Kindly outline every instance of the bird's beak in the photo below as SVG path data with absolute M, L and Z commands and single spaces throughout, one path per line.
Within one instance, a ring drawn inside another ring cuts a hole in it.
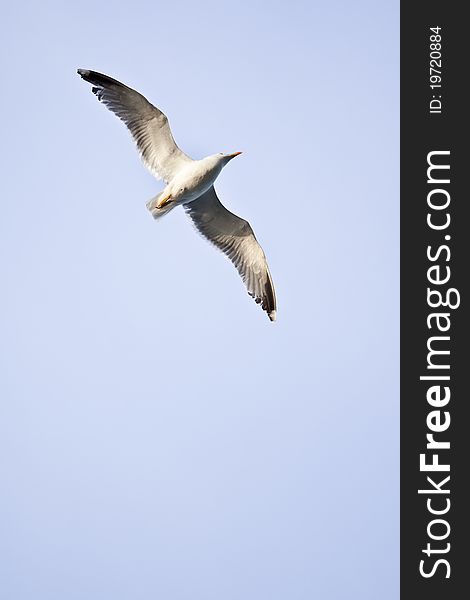
M 231 159 L 243 153 L 241 152 L 234 152 L 236 153 L 228 154 L 227 157 L 229 157 Z

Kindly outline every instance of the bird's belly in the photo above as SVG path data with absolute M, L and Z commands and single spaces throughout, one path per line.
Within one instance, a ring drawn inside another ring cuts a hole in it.
M 173 196 L 178 198 L 179 203 L 188 203 L 194 201 L 207 191 L 214 183 L 220 171 L 217 172 L 209 171 L 210 172 L 193 174 L 189 177 L 181 180 L 175 183 L 176 192 Z

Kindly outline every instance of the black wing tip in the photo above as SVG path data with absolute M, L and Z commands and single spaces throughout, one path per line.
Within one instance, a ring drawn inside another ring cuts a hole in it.
M 92 70 L 78 68 L 77 72 L 84 80 L 90 83 L 95 86 L 103 87 L 107 86 L 116 85 L 121 87 L 125 87 L 122 83 L 106 75 Z
M 276 312 L 277 310 L 273 301 L 274 299 L 273 295 L 269 296 L 268 295 L 262 298 L 257 296 L 251 292 L 247 294 L 255 300 L 256 304 L 260 304 L 262 303 L 261 307 L 267 314 L 271 322 L 276 321 Z
M 114 85 L 118 85 L 122 86 L 122 84 L 103 74 L 93 71 L 85 69 L 77 69 L 77 72 L 82 78 L 93 86 L 91 90 L 93 94 L 95 94 L 100 101 L 102 100 L 103 90 L 107 87 Z
M 265 294 L 263 298 L 263 302 L 262 307 L 268 314 L 269 318 L 272 322 L 276 320 L 276 303 L 274 290 L 270 276 L 268 271 L 268 281 L 265 286 Z
M 77 69 L 77 73 L 81 78 L 95 86 L 102 84 L 102 80 L 106 77 L 97 72 L 85 69 Z
M 82 69 L 81 68 L 77 69 L 77 74 L 83 79 L 93 84 L 92 77 L 95 73 L 92 71 L 86 69 Z

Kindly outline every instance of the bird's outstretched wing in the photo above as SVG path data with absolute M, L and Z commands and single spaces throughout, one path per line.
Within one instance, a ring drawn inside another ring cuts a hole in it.
M 97 72 L 78 68 L 78 74 L 85 80 L 93 85 L 92 91 L 98 98 L 102 102 L 124 122 L 130 131 L 136 143 L 144 163 L 154 176 L 161 178 L 168 182 L 176 171 L 192 160 L 178 148 L 172 135 L 166 115 L 150 103 L 139 93 L 116 80 Z
M 246 286 L 249 294 L 259 303 L 268 314 L 271 321 L 276 319 L 276 301 L 274 288 L 264 252 L 259 244 L 249 223 L 229 211 L 222 205 L 217 196 L 214 187 L 211 188 L 196 200 L 184 205 L 185 210 L 201 234 L 226 254 L 236 267 Z

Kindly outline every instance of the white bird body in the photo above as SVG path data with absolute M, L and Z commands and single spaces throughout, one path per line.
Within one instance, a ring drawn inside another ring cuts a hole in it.
M 167 117 L 139 93 L 118 81 L 95 71 L 78 69 L 79 75 L 94 86 L 92 90 L 100 100 L 125 123 L 134 138 L 144 163 L 157 179 L 163 179 L 166 185 L 163 191 L 147 203 L 147 207 L 155 218 L 160 218 L 177 206 L 182 205 L 198 230 L 210 241 L 230 258 L 243 280 L 250 294 L 268 314 L 271 321 L 276 319 L 276 300 L 273 284 L 265 256 L 248 222 L 227 210 L 218 198 L 213 185 L 225 165 L 241 152 L 211 155 L 199 160 L 193 160 L 177 147 L 171 132 Z
M 197 199 L 209 189 L 214 183 L 227 161 L 225 156 L 218 154 L 209 156 L 200 160 L 195 160 L 185 165 L 175 173 L 174 177 L 170 180 L 164 189 L 162 195 L 167 196 L 171 196 L 172 201 L 178 204 L 184 204 Z

